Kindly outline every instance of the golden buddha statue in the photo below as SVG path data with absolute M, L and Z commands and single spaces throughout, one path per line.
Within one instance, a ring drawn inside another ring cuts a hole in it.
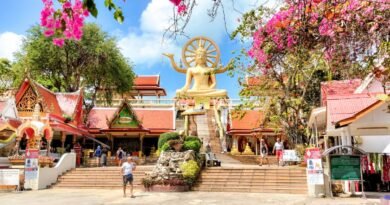
M 219 62 L 220 53 L 217 45 L 211 40 L 205 37 L 195 37 L 187 42 L 182 51 L 182 59 L 184 63 L 188 69 L 179 67 L 174 60 L 174 55 L 164 53 L 163 55 L 167 56 L 170 60 L 172 67 L 178 72 L 186 74 L 186 82 L 183 88 L 176 91 L 176 97 L 227 97 L 227 93 L 226 90 L 221 90 L 215 89 L 216 85 L 216 79 L 215 74 L 226 72 L 227 68 L 223 68 L 216 66 Z M 194 83 L 191 89 L 190 87 L 193 79 Z

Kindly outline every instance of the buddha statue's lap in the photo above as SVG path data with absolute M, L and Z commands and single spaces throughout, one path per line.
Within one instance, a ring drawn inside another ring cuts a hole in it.
M 209 90 L 203 89 L 199 89 L 195 90 L 191 89 L 186 91 L 180 89 L 176 91 L 176 96 L 179 97 L 226 97 L 227 95 L 227 94 L 226 90 L 212 89 L 207 89 Z

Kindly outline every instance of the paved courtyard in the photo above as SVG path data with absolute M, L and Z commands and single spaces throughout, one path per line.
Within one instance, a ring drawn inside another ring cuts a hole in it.
M 49 189 L 38 191 L 30 191 L 18 193 L 14 192 L 0 193 L 0 204 L 9 205 L 22 205 L 26 204 L 33 205 L 43 205 L 47 204 L 54 205 L 110 205 L 133 204 L 148 205 L 146 204 L 161 205 L 174 205 L 178 204 L 199 205 L 250 205 L 275 205 L 279 204 L 288 205 L 339 205 L 370 205 L 379 204 L 379 199 L 372 198 L 368 199 L 354 198 L 341 198 L 331 199 L 309 198 L 303 195 L 272 194 L 250 193 L 229 193 L 197 192 L 175 193 L 155 193 L 136 191 L 135 194 L 136 198 L 123 198 L 121 190 L 106 190 L 96 189 L 92 190 L 82 189 Z

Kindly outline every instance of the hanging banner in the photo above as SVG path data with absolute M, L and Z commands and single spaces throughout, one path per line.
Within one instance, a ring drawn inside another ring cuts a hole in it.
M 382 178 L 383 182 L 390 182 L 390 155 L 383 155 L 383 161 Z
M 38 162 L 39 158 L 39 150 L 35 149 L 28 149 L 27 151 L 26 149 L 25 160 L 25 181 L 24 188 L 29 189 L 38 190 L 38 170 L 39 166 Z
M 307 159 L 321 159 L 321 152 L 319 148 L 306 148 L 305 151 L 304 157 L 304 161 L 307 162 Z

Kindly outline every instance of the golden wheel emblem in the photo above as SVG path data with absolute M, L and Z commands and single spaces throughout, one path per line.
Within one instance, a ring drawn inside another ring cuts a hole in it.
M 200 36 L 190 39 L 184 46 L 182 52 L 182 60 L 186 67 L 194 67 L 195 65 L 195 58 L 196 52 L 200 46 L 206 50 L 206 60 L 207 66 L 215 69 L 220 61 L 220 52 L 219 48 L 216 43 L 212 40 L 206 37 Z

